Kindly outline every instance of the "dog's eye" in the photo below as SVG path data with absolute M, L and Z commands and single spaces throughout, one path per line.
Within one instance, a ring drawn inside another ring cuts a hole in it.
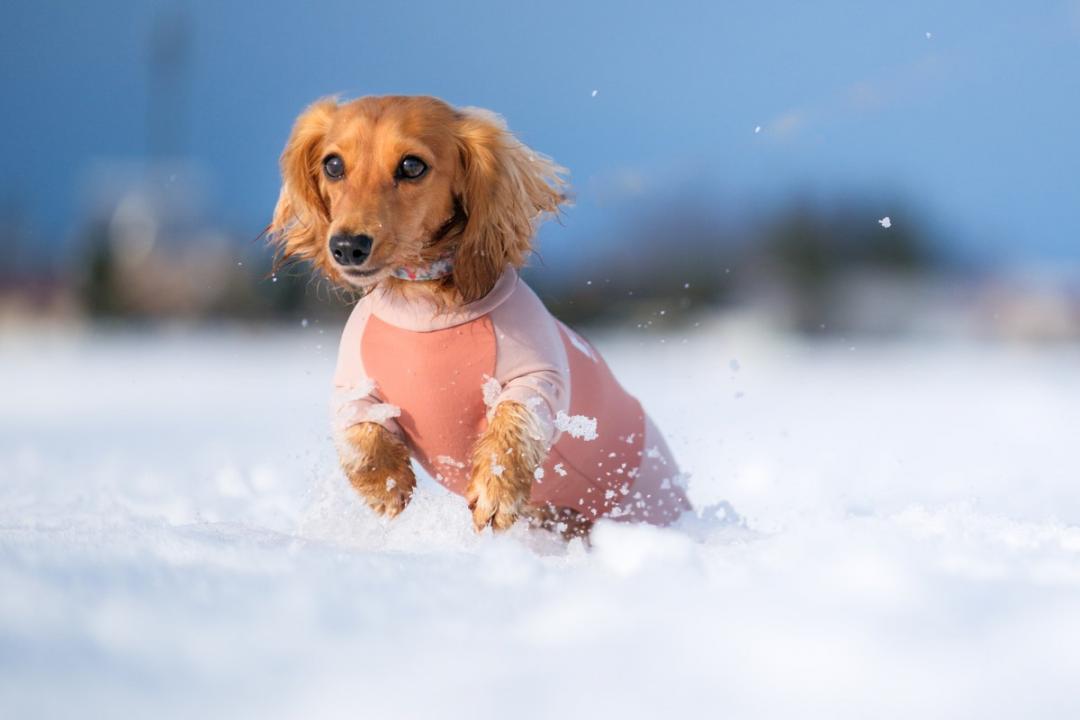
M 409 155 L 403 158 L 397 170 L 397 175 L 402 178 L 411 179 L 416 179 L 422 176 L 428 168 L 425 162 L 418 157 Z
M 345 169 L 344 162 L 340 156 L 332 153 L 323 160 L 323 168 L 327 177 L 331 179 L 339 179 L 344 176 Z

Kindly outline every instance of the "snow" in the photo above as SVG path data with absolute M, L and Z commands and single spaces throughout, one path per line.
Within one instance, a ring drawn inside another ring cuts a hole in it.
M 886 229 L 890 228 L 892 224 L 891 219 L 888 215 L 878 220 L 878 222 L 882 227 Z
M 583 415 L 569 415 L 563 411 L 559 411 L 556 416 L 554 423 L 557 430 L 567 433 L 573 437 L 589 441 L 595 440 L 598 436 L 597 431 L 597 419 L 588 417 Z
M 446 465 L 460 469 L 464 469 L 467 465 L 462 461 L 457 460 L 452 457 L 445 455 L 438 455 L 435 462 L 441 465 Z
M 485 375 L 481 387 L 485 406 L 490 409 L 494 409 L 497 403 L 502 390 L 502 385 L 496 378 Z
M 1008 348 L 987 344 L 869 342 L 808 344 L 705 324 L 680 345 L 643 332 L 598 338 L 596 344 L 623 383 L 639 395 L 691 477 L 689 494 L 709 514 L 671 530 L 601 522 L 589 550 L 516 527 L 505 536 L 475 535 L 466 503 L 424 478 L 409 508 L 393 522 L 378 519 L 355 497 L 337 468 L 324 413 L 334 353 L 314 350 L 312 328 L 281 334 L 203 333 L 96 336 L 3 332 L 0 342 L 0 717 L 584 717 L 1071 718 L 1080 713 L 1080 498 L 1075 433 L 1080 424 L 1080 349 Z M 740 357 L 739 373 L 724 372 L 732 356 Z
M 375 382 L 367 378 L 363 378 L 355 386 L 345 389 L 339 389 L 334 391 L 339 405 L 343 406 L 347 403 L 366 400 L 375 390 Z
M 362 418 L 368 421 L 378 423 L 384 423 L 390 419 L 400 417 L 401 413 L 400 408 L 392 404 L 386 403 L 376 403 L 367 408 Z

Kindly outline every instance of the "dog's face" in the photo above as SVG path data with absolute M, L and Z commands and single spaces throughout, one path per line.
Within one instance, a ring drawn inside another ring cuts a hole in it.
M 423 265 L 442 256 L 453 255 L 454 270 L 447 284 L 466 302 L 484 296 L 507 263 L 521 266 L 530 247 L 536 221 L 546 212 L 555 212 L 564 200 L 559 167 L 514 139 L 495 116 L 476 110 L 460 111 L 433 97 L 369 97 L 343 104 L 331 100 L 321 100 L 306 110 L 297 121 L 281 159 L 283 186 L 270 231 L 286 256 L 307 260 L 333 281 L 363 290 L 388 281 L 394 268 Z

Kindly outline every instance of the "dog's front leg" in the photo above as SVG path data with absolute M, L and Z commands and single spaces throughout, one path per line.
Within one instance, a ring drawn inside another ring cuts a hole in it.
M 416 482 L 410 462 L 409 449 L 400 439 L 381 425 L 371 422 L 363 422 L 346 429 L 338 444 L 339 458 L 343 469 L 351 484 L 375 512 L 390 517 L 398 515 L 410 501 Z
M 497 531 L 507 530 L 524 510 L 529 498 L 534 474 L 546 457 L 547 447 L 536 415 L 523 404 L 506 400 L 496 407 L 487 428 L 478 439 L 473 449 L 470 481 L 465 496 L 472 510 L 475 528 L 480 531 L 489 524 Z

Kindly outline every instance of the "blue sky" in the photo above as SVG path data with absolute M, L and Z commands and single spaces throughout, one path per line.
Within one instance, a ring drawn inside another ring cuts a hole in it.
M 255 235 L 266 222 L 277 193 L 276 160 L 295 115 L 310 101 L 325 94 L 430 93 L 458 104 L 486 106 L 504 115 L 525 141 L 571 168 L 578 207 L 542 236 L 548 252 L 585 243 L 609 244 L 643 206 L 688 193 L 740 213 L 800 193 L 823 197 L 857 194 L 883 198 L 882 215 L 894 197 L 923 214 L 954 252 L 992 263 L 1080 261 L 1080 2 L 757 2 L 669 3 L 559 2 L 531 3 L 361 2 L 106 2 L 10 2 L 0 8 L 0 91 L 5 99 L 1 138 L 0 197 L 21 202 L 39 233 L 71 235 L 88 174 L 95 161 L 140 160 L 147 152 L 147 44 L 155 18 L 182 10 L 191 26 L 191 55 L 186 81 L 188 118 L 181 149 L 207 168 L 209 214 L 237 233 Z

